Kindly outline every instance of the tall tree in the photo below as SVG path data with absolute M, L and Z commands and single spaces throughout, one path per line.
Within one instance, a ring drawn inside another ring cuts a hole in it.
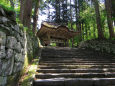
M 62 0 L 62 10 L 61 8 L 62 12 L 61 10 L 62 18 L 62 20 L 63 24 L 67 25 L 68 21 L 68 14 L 67 10 L 68 12 L 67 5 L 67 0 Z
M 33 32 L 36 33 L 37 25 L 38 15 L 39 9 L 38 11 L 39 7 L 40 0 L 36 0 L 35 3 L 34 13 L 33 22 Z
M 23 21 L 24 26 L 27 26 L 29 29 L 31 25 L 31 21 L 32 9 L 32 4 L 33 4 L 32 0 L 26 0 L 24 6 L 25 4 L 24 8 Z
M 72 7 L 71 0 L 70 1 L 70 18 L 71 16 L 70 21 L 71 25 L 71 29 L 73 29 L 72 26 Z
M 115 37 L 113 25 L 112 16 L 112 9 L 111 0 L 105 0 L 105 5 L 107 16 L 107 21 L 109 29 L 110 38 L 111 38 Z
M 96 19 L 98 32 L 98 37 L 99 39 L 103 39 L 104 37 L 102 29 L 101 21 L 99 9 L 99 4 L 98 0 L 92 0 L 95 8 Z
M 19 17 L 21 22 L 23 23 L 23 19 L 25 18 L 23 18 L 24 12 L 24 8 L 25 0 L 20 0 L 20 17 Z
M 111 0 L 112 8 L 112 14 L 114 21 L 114 26 L 115 24 L 115 0 Z
M 60 18 L 60 0 L 56 0 L 55 6 L 56 14 L 55 22 L 58 23 L 60 23 L 61 19 Z

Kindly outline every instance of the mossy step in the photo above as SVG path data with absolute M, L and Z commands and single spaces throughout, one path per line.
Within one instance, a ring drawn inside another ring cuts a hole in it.
M 37 72 L 40 73 L 97 73 L 110 72 L 115 72 L 115 68 L 103 68 L 105 69 L 98 68 L 94 68 L 96 69 L 93 68 L 91 69 L 38 69 Z
M 55 78 L 61 77 L 68 78 L 96 78 L 94 77 L 101 78 L 111 78 L 115 77 L 115 72 L 105 72 L 103 73 L 40 73 L 36 75 L 35 74 L 35 78 L 42 79 Z
M 70 60 L 79 61 L 115 61 L 115 58 L 73 58 L 75 57 L 71 58 L 63 58 L 63 56 L 60 60 L 60 58 L 52 58 L 54 59 L 50 58 L 46 58 L 42 61 L 65 61 L 63 60 L 68 61 L 72 61 Z M 41 59 L 42 59 L 42 58 L 41 57 Z
M 71 61 L 67 60 L 62 60 L 64 61 L 42 61 L 39 63 L 115 63 L 115 61 L 89 61 L 91 60 L 87 61 L 84 61 L 80 60 L 82 61 L 78 60 L 69 60 Z
M 106 68 L 115 68 L 115 65 L 97 65 L 93 64 L 95 65 L 56 65 L 58 66 L 52 65 L 39 65 L 38 68 L 45 69 L 51 69 L 49 68 L 54 69 L 52 68 L 57 69 L 61 69 L 66 68 L 70 69 L 83 68 L 87 69 L 90 68 L 103 68 L 101 69 Z
M 66 78 L 61 77 L 57 78 L 45 79 L 35 79 L 33 82 L 33 86 L 115 86 L 115 78 Z
M 115 65 L 115 63 L 79 63 L 75 62 L 77 63 L 40 63 L 40 65 Z

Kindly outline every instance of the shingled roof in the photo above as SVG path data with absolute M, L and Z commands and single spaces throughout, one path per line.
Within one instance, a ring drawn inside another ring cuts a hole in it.
M 48 34 L 52 37 L 57 38 L 69 39 L 74 37 L 80 32 L 75 32 L 71 30 L 69 30 L 69 28 L 63 25 L 58 25 L 53 23 L 43 22 L 40 29 L 38 30 L 37 35 L 38 37 L 42 37 L 46 34 Z

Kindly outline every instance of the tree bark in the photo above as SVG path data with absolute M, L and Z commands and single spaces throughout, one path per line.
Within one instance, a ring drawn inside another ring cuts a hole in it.
M 23 18 L 23 22 L 24 26 L 28 27 L 29 29 L 31 25 L 31 20 L 32 8 L 32 0 L 26 0 L 25 2 L 24 11 Z
M 111 0 L 105 0 L 105 5 L 107 16 L 107 21 L 109 29 L 110 38 L 114 38 L 115 37 L 113 25 L 112 16 L 112 11 Z
M 115 0 L 111 0 L 112 10 L 112 17 L 114 18 L 113 22 L 114 20 L 114 27 L 115 25 Z
M 25 0 L 20 0 L 20 17 L 19 17 L 21 22 L 23 23 L 23 18 L 24 10 L 24 6 Z
M 39 4 L 40 0 L 36 0 L 34 12 L 33 23 L 33 33 L 37 34 L 36 33 L 37 25 L 38 16 L 39 10 L 38 12 L 39 6 Z
M 71 18 L 70 21 L 71 25 L 71 29 L 73 29 L 72 26 L 72 9 L 71 4 L 71 0 L 70 1 L 70 14 Z
M 100 15 L 99 9 L 99 5 L 98 0 L 92 0 L 94 4 L 96 16 L 97 27 L 98 31 L 98 38 L 100 39 L 104 39 L 103 31 L 102 28 Z

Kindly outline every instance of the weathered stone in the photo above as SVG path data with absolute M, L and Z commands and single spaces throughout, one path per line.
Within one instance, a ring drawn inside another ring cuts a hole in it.
M 12 57 L 14 53 L 12 49 L 8 49 L 7 51 L 7 55 L 6 58 L 8 59 Z
M 25 55 L 25 51 L 22 47 L 21 51 L 22 55 Z
M 18 32 L 15 32 L 15 36 L 18 42 L 20 42 L 21 38 Z
M 5 46 L 6 42 L 6 34 L 5 33 L 0 31 L 0 46 L 3 45 L 1 46 Z
M 20 42 L 17 42 L 15 46 L 15 50 L 19 53 L 21 52 L 21 47 L 22 49 Z
M 6 33 L 9 33 L 10 29 L 10 28 L 2 24 L 0 24 L 0 29 Z
M 4 76 L 11 75 L 13 70 L 14 62 L 14 57 L 10 58 L 12 59 L 7 60 L 3 60 L 2 63 L 2 75 Z
M 13 30 L 14 27 L 11 23 L 10 25 Z
M 2 62 L 0 58 L 0 77 L 2 74 Z
M 6 16 L 6 15 L 2 7 L 0 7 L 0 15 L 5 16 Z
M 19 25 L 15 25 L 14 28 L 18 33 L 19 31 Z
M 11 20 L 7 19 L 9 18 L 4 17 L 0 17 L 0 23 L 6 23 Z
M 7 82 L 7 77 L 4 77 L 0 76 L 0 86 L 6 86 Z
M 15 56 L 15 61 L 18 62 L 24 62 L 24 58 L 22 54 L 20 53 L 16 53 Z
M 23 48 L 25 47 L 25 42 L 24 38 L 21 38 L 20 41 Z
M 0 59 L 6 58 L 5 57 L 6 55 L 5 50 L 5 46 L 0 46 Z
M 7 45 L 6 46 L 11 49 L 15 49 L 15 47 L 17 43 L 17 42 L 16 38 L 12 36 L 8 36 L 7 39 Z
M 21 71 L 23 67 L 23 64 L 20 62 L 18 62 L 14 64 L 13 74 L 14 73 Z
M 24 33 L 21 29 L 20 31 L 20 35 L 23 37 L 24 37 Z

